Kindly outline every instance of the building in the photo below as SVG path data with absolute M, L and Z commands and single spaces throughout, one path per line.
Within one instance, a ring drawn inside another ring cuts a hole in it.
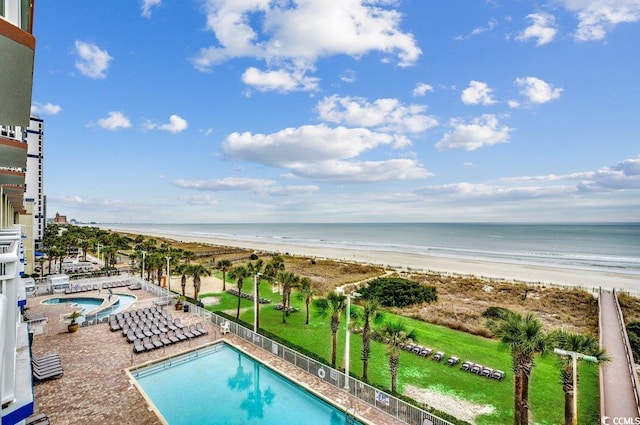
M 43 178 L 44 145 L 44 121 L 37 116 L 31 116 L 29 127 L 23 131 L 23 139 L 27 144 L 27 159 L 25 193 L 25 202 L 27 210 L 31 210 L 33 219 L 33 241 L 35 249 L 39 251 L 43 249 L 43 244 L 44 232 L 46 224 L 46 206 L 45 202 Z
M 1 402 L 0 421 L 1 425 L 23 424 L 26 418 L 33 413 L 34 403 L 28 331 L 27 324 L 23 322 L 22 311 L 26 303 L 25 285 L 21 278 L 24 273 L 26 264 L 25 241 L 28 235 L 33 229 L 33 211 L 29 212 L 25 204 L 25 193 L 28 146 L 22 135 L 22 130 L 30 125 L 35 47 L 35 38 L 32 34 L 34 0 L 1 0 L 0 5 L 0 92 L 0 398 Z
M 66 225 L 68 224 L 67 219 L 65 215 L 61 215 L 58 213 L 57 212 L 55 216 L 53 219 L 53 223 L 56 224 Z

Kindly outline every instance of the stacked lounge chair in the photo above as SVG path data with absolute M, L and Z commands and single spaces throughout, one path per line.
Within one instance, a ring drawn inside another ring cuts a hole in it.
M 505 375 L 505 372 L 500 370 L 495 369 L 468 361 L 464 361 L 461 366 L 461 370 L 476 374 L 480 376 L 500 381 L 504 379 Z
M 63 375 L 64 371 L 58 354 L 51 354 L 36 358 L 32 356 L 32 372 L 33 378 L 37 381 L 42 381 L 59 378 Z

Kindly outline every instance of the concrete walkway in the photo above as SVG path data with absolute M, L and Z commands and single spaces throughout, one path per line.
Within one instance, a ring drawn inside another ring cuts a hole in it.
M 611 423 L 615 423 L 614 418 L 636 418 L 640 417 L 637 401 L 634 394 L 632 376 L 630 372 L 629 365 L 625 348 L 626 343 L 618 314 L 618 308 L 615 294 L 611 292 L 600 292 L 599 300 L 600 310 L 600 331 L 601 345 L 606 351 L 611 360 L 602 364 L 601 369 L 601 400 L 603 423 L 607 423 L 604 418 L 609 416 Z M 623 422 L 627 423 L 638 423 L 636 422 Z

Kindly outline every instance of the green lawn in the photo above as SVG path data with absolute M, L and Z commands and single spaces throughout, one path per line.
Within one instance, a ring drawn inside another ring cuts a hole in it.
M 511 372 L 511 356 L 495 341 L 408 318 L 395 316 L 406 323 L 407 327 L 416 331 L 418 344 L 459 357 L 461 361 L 468 360 L 507 372 L 507 377 L 500 382 L 461 371 L 458 366 L 451 367 L 408 352 L 401 352 L 398 380 L 400 392 L 407 384 L 459 397 L 476 403 L 494 405 L 495 413 L 477 417 L 477 423 L 483 425 L 513 423 L 513 378 Z M 260 327 L 329 360 L 331 356 L 331 336 L 328 318 L 319 318 L 312 312 L 310 325 L 305 325 L 305 304 L 293 295 L 292 304 L 301 310 L 290 315 L 286 324 L 282 324 L 282 312 L 275 309 L 272 304 L 261 305 Z M 556 356 L 552 354 L 536 360 L 530 387 L 530 402 L 535 423 L 553 425 L 563 423 L 564 397 L 560 382 L 558 360 Z M 599 397 L 598 368 L 588 365 L 580 365 L 579 402 L 580 423 L 599 423 Z M 374 342 L 369 363 L 369 374 L 370 382 L 388 389 L 390 384 L 385 345 Z M 355 376 L 361 376 L 362 364 L 360 359 L 361 337 L 352 333 L 350 341 L 350 371 Z M 228 294 L 223 294 L 221 304 L 211 311 L 232 310 L 234 316 L 238 298 Z M 343 317 L 339 334 L 337 367 L 343 368 L 345 332 Z M 241 308 L 246 308 L 239 317 L 248 324 L 253 323 L 253 303 L 242 299 Z M 261 287 L 261 296 L 280 302 L 280 294 L 272 294 L 270 285 L 263 283 Z M 244 287 L 250 291 L 250 284 Z

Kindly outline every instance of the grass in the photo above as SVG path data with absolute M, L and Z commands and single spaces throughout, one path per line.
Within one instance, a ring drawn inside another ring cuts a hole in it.
M 408 328 L 416 331 L 418 343 L 449 355 L 460 357 L 461 361 L 468 360 L 506 371 L 508 376 L 501 383 L 461 371 L 458 366 L 451 367 L 408 352 L 401 352 L 398 380 L 400 393 L 406 384 L 454 396 L 479 404 L 489 404 L 495 406 L 495 413 L 476 417 L 479 425 L 505 424 L 513 421 L 513 378 L 511 372 L 511 356 L 496 341 L 410 318 L 394 315 L 394 319 L 403 320 Z M 287 323 L 282 323 L 282 313 L 269 304 L 261 306 L 260 317 L 261 327 L 328 360 L 331 355 L 331 335 L 328 318 L 319 318 L 312 312 L 310 325 L 305 325 L 305 304 L 292 295 L 292 304 L 301 310 L 287 317 Z M 530 399 L 535 424 L 557 424 L 563 422 L 564 397 L 559 379 L 559 361 L 554 354 L 537 359 L 531 380 Z M 579 401 L 580 423 L 597 423 L 599 418 L 598 381 L 598 368 L 588 365 L 580 365 Z M 390 381 L 385 346 L 374 341 L 369 366 L 369 377 L 372 384 L 389 389 Z M 359 335 L 352 334 L 350 342 L 350 370 L 354 376 L 362 376 L 362 364 L 360 360 L 361 342 Z M 211 307 L 213 311 L 225 310 L 235 315 L 237 298 L 229 294 L 218 294 L 222 296 L 222 304 Z M 337 366 L 343 366 L 345 330 L 343 317 L 338 335 Z M 253 323 L 253 306 L 250 301 L 242 300 L 240 318 L 247 323 Z M 260 295 L 279 303 L 281 295 L 272 293 L 270 285 L 262 284 Z M 388 319 L 393 315 L 387 313 Z

